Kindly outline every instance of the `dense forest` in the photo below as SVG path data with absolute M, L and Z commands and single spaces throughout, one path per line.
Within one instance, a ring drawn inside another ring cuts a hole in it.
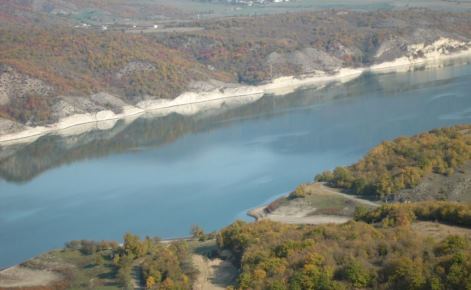
M 380 223 L 374 217 L 380 215 L 389 220 L 402 216 L 389 213 L 389 217 L 383 213 L 385 208 L 369 213 L 363 213 L 359 219 L 378 222 L 375 226 L 361 222 L 350 222 L 340 225 L 308 226 L 284 225 L 267 221 L 253 223 L 237 222 L 222 230 L 218 238 L 219 247 L 232 251 L 241 271 L 236 289 L 399 289 L 403 290 L 438 289 L 471 289 L 471 242 L 468 237 L 457 235 L 448 236 L 441 240 L 437 240 L 418 234 L 411 229 L 409 223 L 399 222 L 400 218 L 395 223 L 387 222 Z M 436 212 L 446 212 L 448 207 L 453 208 L 457 205 L 442 204 L 416 205 L 417 217 L 424 218 L 429 207 L 434 207 Z M 395 210 L 408 211 L 397 204 Z M 469 206 L 465 206 L 466 212 L 469 218 Z M 452 223 L 454 219 L 450 217 L 448 221 Z
M 471 126 L 464 125 L 448 128 L 438 129 L 411 137 L 401 137 L 394 140 L 385 142 L 371 150 L 363 159 L 349 167 L 338 167 L 332 171 L 327 171 L 317 176 L 316 181 L 326 182 L 331 186 L 345 189 L 354 194 L 367 196 L 385 200 L 392 197 L 400 190 L 414 187 L 418 185 L 424 176 L 434 173 L 445 175 L 451 175 L 462 165 L 471 159 Z

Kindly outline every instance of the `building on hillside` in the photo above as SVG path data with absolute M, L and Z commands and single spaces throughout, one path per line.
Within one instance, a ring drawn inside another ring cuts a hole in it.
M 274 3 L 289 2 L 292 0 L 227 0 L 228 3 L 233 4 L 243 5 L 252 6 L 255 4 L 261 4 Z

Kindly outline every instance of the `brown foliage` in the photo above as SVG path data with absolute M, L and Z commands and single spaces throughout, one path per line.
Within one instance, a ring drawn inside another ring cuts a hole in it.
M 355 194 L 368 195 L 373 197 L 386 199 L 402 189 L 413 188 L 418 185 L 422 178 L 428 174 L 434 173 L 446 175 L 453 174 L 454 170 L 471 159 L 471 136 L 469 132 L 471 126 L 465 125 L 448 128 L 438 129 L 411 137 L 400 137 L 391 142 L 385 142 L 372 149 L 362 160 L 349 167 L 338 167 L 332 172 L 325 172 L 317 176 L 315 180 L 327 182 L 332 186 L 346 189 Z
M 470 276 L 471 272 L 471 243 L 466 237 L 450 236 L 440 243 L 418 235 L 406 227 L 397 227 L 377 228 L 364 223 L 350 222 L 342 225 L 304 226 L 285 225 L 267 221 L 248 224 L 243 222 L 237 222 L 221 231 L 218 240 L 219 248 L 231 250 L 235 254 L 236 262 L 240 264 L 241 273 L 238 280 L 237 289 L 408 289 L 464 289 L 471 286 Z

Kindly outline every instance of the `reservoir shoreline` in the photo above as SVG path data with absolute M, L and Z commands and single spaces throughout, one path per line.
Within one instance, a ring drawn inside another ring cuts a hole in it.
M 65 118 L 56 123 L 46 126 L 28 127 L 24 130 L 14 133 L 0 135 L 0 145 L 6 146 L 21 143 L 30 143 L 44 135 L 85 124 L 139 117 L 147 113 L 152 113 L 162 110 L 169 110 L 165 113 L 173 113 L 172 109 L 185 106 L 198 105 L 214 101 L 252 96 L 257 100 L 266 94 L 285 95 L 302 88 L 334 82 L 347 82 L 357 78 L 366 72 L 381 73 L 397 72 L 407 70 L 416 65 L 431 64 L 453 59 L 471 56 L 471 44 L 468 44 L 468 48 L 460 51 L 447 54 L 438 52 L 419 58 L 411 58 L 404 56 L 389 62 L 385 62 L 367 67 L 359 68 L 342 68 L 331 74 L 324 72 L 319 72 L 312 74 L 306 74 L 298 76 L 287 76 L 274 79 L 266 83 L 255 86 L 248 86 L 240 85 L 228 88 L 223 87 L 203 92 L 186 92 L 171 100 L 156 100 L 140 102 L 135 106 L 124 106 L 122 113 L 116 114 L 111 111 L 100 111 L 95 113 L 77 114 Z
M 247 210 L 289 193 L 299 184 L 312 181 L 313 175 L 340 165 L 351 164 L 372 148 L 383 141 L 443 127 L 470 122 L 469 110 L 471 101 L 468 97 L 471 66 L 466 58 L 431 66 L 420 66 L 403 73 L 376 74 L 369 72 L 351 82 L 298 91 L 285 97 L 267 95 L 251 104 L 252 97 L 236 98 L 205 105 L 195 113 L 196 106 L 180 106 L 176 112 L 166 116 L 167 109 L 145 115 L 129 124 L 128 120 L 81 126 L 46 136 L 27 146 L 4 147 L 2 163 L 2 191 L 1 230 L 10 234 L 1 238 L 3 266 L 13 265 L 71 240 L 120 240 L 124 232 L 131 231 L 141 236 L 178 237 L 187 235 L 191 224 L 198 224 L 208 232 L 220 229 L 237 219 L 251 220 L 246 215 Z M 312 196 L 303 203 L 293 199 L 303 212 L 290 210 L 285 203 L 272 214 L 276 220 L 287 214 L 292 222 L 296 218 L 313 220 L 312 214 L 349 215 L 352 204 L 337 194 L 333 195 L 325 191 Z M 38 231 L 45 234 L 45 239 L 33 240 Z M 189 172 L 195 175 L 188 179 Z

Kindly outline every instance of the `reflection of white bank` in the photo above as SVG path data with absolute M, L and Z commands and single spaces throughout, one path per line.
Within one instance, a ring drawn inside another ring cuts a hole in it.
M 93 130 L 108 130 L 114 127 L 117 120 L 121 119 L 130 124 L 137 118 L 145 114 L 149 116 L 162 116 L 174 113 L 185 115 L 192 115 L 202 112 L 208 112 L 230 108 L 252 103 L 260 99 L 264 94 L 285 95 L 303 87 L 322 87 L 331 82 L 343 83 L 353 80 L 368 71 L 376 73 L 382 73 L 404 71 L 408 71 L 418 66 L 440 67 L 446 60 L 455 59 L 461 57 L 467 57 L 471 55 L 471 44 L 445 38 L 441 38 L 435 42 L 429 45 L 420 44 L 408 46 L 408 55 L 391 61 L 362 68 L 340 68 L 333 73 L 318 71 L 298 77 L 290 76 L 277 78 L 269 82 L 256 86 L 247 86 L 239 85 L 221 86 L 210 90 L 184 93 L 172 100 L 163 99 L 143 101 L 134 106 L 128 105 L 124 106 L 121 113 L 115 113 L 109 110 L 100 111 L 95 113 L 76 114 L 62 119 L 57 123 L 48 126 L 28 127 L 24 130 L 19 132 L 0 136 L 1 145 L 32 142 L 42 135 L 55 132 L 62 135 L 77 135 Z
M 146 112 L 144 116 L 150 118 L 164 116 L 174 113 L 186 116 L 190 116 L 203 113 L 204 116 L 220 114 L 220 113 L 229 109 L 233 109 L 248 104 L 253 103 L 262 98 L 265 93 L 261 91 L 253 91 L 238 95 L 234 95 L 220 96 L 216 98 L 208 98 L 203 101 L 195 101 L 187 103 L 175 104 L 164 106 L 159 106 L 155 107 L 155 104 L 150 104 L 151 108 L 146 108 Z

